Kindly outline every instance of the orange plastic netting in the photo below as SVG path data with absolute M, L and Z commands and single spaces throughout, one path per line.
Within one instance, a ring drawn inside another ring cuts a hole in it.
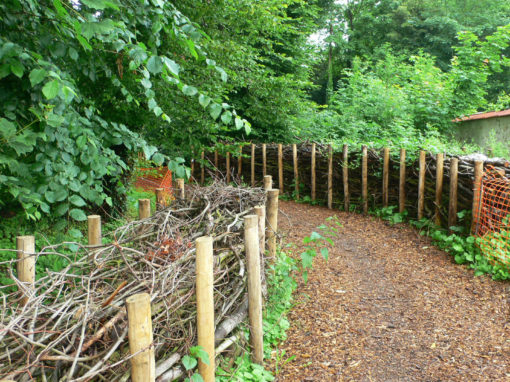
M 158 188 L 163 188 L 164 192 L 166 198 L 171 198 L 173 194 L 172 191 L 172 172 L 166 167 L 161 167 L 157 168 L 138 168 L 137 170 L 139 174 L 135 182 L 135 188 L 141 188 L 147 191 L 152 191 Z
M 510 267 L 510 179 L 506 178 L 503 171 L 496 169 L 489 165 L 485 170 L 481 181 L 481 185 L 475 185 L 476 192 L 474 197 L 480 200 L 478 211 L 475 211 L 474 234 L 480 238 L 477 241 L 479 247 L 483 254 L 488 258 L 490 262 Z

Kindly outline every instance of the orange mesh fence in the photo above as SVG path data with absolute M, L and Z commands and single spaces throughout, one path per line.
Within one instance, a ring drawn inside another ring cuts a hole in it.
M 491 166 L 487 166 L 481 181 L 481 185 L 477 185 L 478 195 L 474 196 L 480 198 L 480 202 L 478 210 L 474 217 L 475 221 L 475 233 L 479 238 L 477 241 L 479 247 L 484 256 L 488 258 L 491 263 L 502 265 L 510 269 L 510 179 L 506 178 L 504 174 Z
M 141 168 L 137 169 L 138 175 L 135 182 L 135 187 L 143 189 L 147 191 L 152 191 L 158 188 L 163 188 L 166 199 L 171 199 L 173 194 L 172 189 L 172 172 L 166 167 L 160 167 L 158 168 Z

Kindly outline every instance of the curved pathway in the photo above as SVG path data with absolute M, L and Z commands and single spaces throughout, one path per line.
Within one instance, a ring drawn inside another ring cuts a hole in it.
M 299 243 L 329 216 L 336 214 L 343 225 L 327 262 L 317 258 L 307 284 L 300 283 L 296 297 L 296 305 L 289 315 L 291 326 L 288 332 L 288 339 L 279 347 L 287 352 L 283 359 L 296 358 L 276 370 L 278 381 L 510 381 L 510 320 L 508 283 L 496 282 L 485 276 L 474 278 L 473 271 L 453 263 L 451 256 L 433 247 L 428 239 L 420 236 L 417 231 L 406 226 L 392 226 L 375 218 L 329 210 L 325 208 L 281 201 L 280 226 L 288 242 Z M 299 257 L 299 248 L 293 252 Z

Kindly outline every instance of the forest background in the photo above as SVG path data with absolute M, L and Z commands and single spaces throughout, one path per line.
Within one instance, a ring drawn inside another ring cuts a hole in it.
M 132 172 L 140 152 L 155 165 L 166 164 L 181 178 L 190 173 L 182 162 L 218 142 L 241 141 L 290 143 L 309 139 L 336 144 L 389 146 L 459 153 L 461 144 L 451 137 L 452 119 L 479 111 L 510 108 L 510 3 L 506 0 L 366 0 L 339 1 L 323 0 L 215 0 L 207 1 L 121 0 L 7 0 L 0 2 L 0 204 L 3 217 L 18 216 L 18 221 L 48 219 L 60 230 L 73 221 L 84 221 L 91 210 L 115 216 L 114 206 L 123 206 Z M 501 155 L 508 155 L 506 142 L 494 142 Z

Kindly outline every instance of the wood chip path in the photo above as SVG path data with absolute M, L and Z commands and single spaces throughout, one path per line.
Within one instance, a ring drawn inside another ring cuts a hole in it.
M 281 201 L 280 225 L 287 241 L 298 244 L 329 216 L 337 215 L 343 225 L 327 262 L 317 258 L 306 285 L 301 282 L 296 295 L 296 305 L 289 315 L 291 325 L 287 339 L 279 348 L 286 351 L 284 360 L 295 355 L 295 359 L 277 368 L 273 360 L 272 369 L 277 372 L 278 381 L 510 381 L 510 315 L 507 289 L 508 283 L 496 282 L 485 276 L 477 277 L 467 267 L 453 264 L 451 256 L 433 247 L 429 239 L 420 236 L 415 229 L 404 226 L 392 226 L 375 218 L 329 210 L 325 208 Z M 294 256 L 299 256 L 299 248 L 294 250 Z

